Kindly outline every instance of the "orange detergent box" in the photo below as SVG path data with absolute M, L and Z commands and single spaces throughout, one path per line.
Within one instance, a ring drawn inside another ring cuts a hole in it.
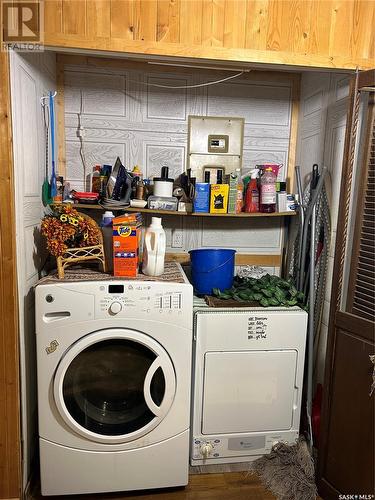
M 133 214 L 127 214 L 114 218 L 112 222 L 113 226 L 113 262 L 114 276 L 123 277 L 136 277 L 138 272 L 139 262 L 139 252 L 142 221 L 140 213 L 135 213 Z

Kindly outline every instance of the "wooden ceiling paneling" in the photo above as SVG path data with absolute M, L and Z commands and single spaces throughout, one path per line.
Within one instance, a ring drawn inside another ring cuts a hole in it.
M 45 0 L 45 45 L 170 56 L 174 56 L 305 66 L 354 69 L 358 66 L 363 69 L 375 67 L 374 15 L 375 2 L 364 0 L 296 0 L 292 1 L 286 0 Z

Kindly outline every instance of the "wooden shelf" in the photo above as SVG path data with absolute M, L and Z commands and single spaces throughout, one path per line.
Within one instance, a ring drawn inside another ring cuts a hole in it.
M 193 213 L 173 211 L 131 207 L 124 209 L 108 208 L 108 210 L 116 211 L 137 212 L 149 214 L 156 214 L 172 216 L 206 217 L 220 217 L 243 218 L 266 217 L 274 217 L 295 216 L 298 212 L 286 212 L 264 213 L 247 213 L 243 212 L 236 214 L 226 213 L 228 214 L 202 213 Z M 75 208 L 90 210 L 104 210 L 103 206 L 96 204 L 73 204 L 72 206 Z M 61 205 L 61 203 L 55 203 L 54 205 Z

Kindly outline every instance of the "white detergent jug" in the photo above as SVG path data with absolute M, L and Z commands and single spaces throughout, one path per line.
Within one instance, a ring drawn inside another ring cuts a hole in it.
M 162 218 L 152 217 L 151 221 L 151 225 L 147 228 L 145 232 L 143 254 L 142 272 L 147 275 L 152 276 L 160 276 L 164 271 L 164 264 L 166 245 L 166 238 L 164 230 L 161 224 Z

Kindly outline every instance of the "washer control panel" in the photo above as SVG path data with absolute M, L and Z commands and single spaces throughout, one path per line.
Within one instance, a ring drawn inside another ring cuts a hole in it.
M 182 315 L 183 311 L 183 292 L 179 290 L 173 290 L 173 287 L 154 287 L 148 283 L 138 283 L 131 284 L 127 283 L 119 284 L 104 284 L 99 286 L 99 293 L 96 294 L 96 317 L 101 318 L 134 316 L 138 314 L 160 318 L 162 321 L 169 317 L 174 317 Z

